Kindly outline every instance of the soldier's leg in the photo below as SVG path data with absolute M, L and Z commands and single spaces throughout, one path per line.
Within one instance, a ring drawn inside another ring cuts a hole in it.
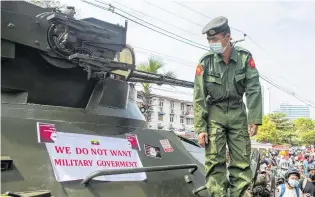
M 209 142 L 207 146 L 206 144 L 205 151 L 205 159 L 206 181 L 206 186 L 211 196 L 216 197 L 227 197 L 227 191 L 228 184 L 226 168 L 226 135 L 225 128 L 221 125 L 215 121 L 211 121 L 211 122 L 208 134 L 209 134 Z
M 230 126 L 227 135 L 227 141 L 230 154 L 230 165 L 228 166 L 230 183 L 230 190 L 231 196 L 236 197 L 242 197 L 250 184 L 252 179 L 252 173 L 250 167 L 250 159 L 251 147 L 250 138 L 247 129 L 247 125 L 246 121 L 238 123 Z

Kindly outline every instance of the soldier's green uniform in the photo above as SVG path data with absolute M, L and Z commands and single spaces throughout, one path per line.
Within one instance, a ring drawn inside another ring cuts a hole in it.
M 261 86 L 259 80 L 259 74 L 252 61 L 252 55 L 248 50 L 235 46 L 232 50 L 228 64 L 225 64 L 221 56 L 210 52 L 206 53 L 201 59 L 196 71 L 194 91 L 194 119 L 195 133 L 208 132 L 209 140 L 205 148 L 205 152 L 206 186 L 211 196 L 218 197 L 223 197 L 227 196 L 227 188 L 230 188 L 231 197 L 235 197 L 242 196 L 250 184 L 252 173 L 250 167 L 250 159 L 251 147 L 250 138 L 248 132 L 248 124 L 262 125 L 262 101 Z M 209 22 L 207 31 L 214 34 L 219 33 L 226 27 L 211 25 Z M 227 178 L 226 161 L 226 142 L 228 145 L 230 156 L 230 163 L 228 167 L 229 173 L 229 182 Z M 243 96 L 245 92 L 248 111 L 248 116 L 247 116 L 245 104 L 243 102 Z M 227 26 L 227 18 L 223 25 Z

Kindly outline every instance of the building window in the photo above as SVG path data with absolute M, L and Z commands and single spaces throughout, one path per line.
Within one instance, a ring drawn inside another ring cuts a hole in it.
M 193 118 L 187 118 L 186 121 L 187 125 L 193 125 L 194 123 Z
M 170 115 L 170 122 L 173 123 L 174 121 L 174 115 Z
M 180 123 L 183 124 L 184 122 L 184 118 L 181 117 L 180 119 Z
M 185 107 L 185 104 L 183 103 L 181 103 L 181 111 L 184 111 Z
M 174 102 L 172 100 L 170 103 L 170 108 L 173 109 L 174 109 Z
M 159 113 L 158 118 L 159 121 L 163 121 L 163 116 L 164 115 L 160 114 Z
M 187 105 L 187 111 L 191 111 L 192 109 L 192 105 Z
M 159 101 L 159 106 L 162 107 L 163 107 L 164 104 L 162 100 Z

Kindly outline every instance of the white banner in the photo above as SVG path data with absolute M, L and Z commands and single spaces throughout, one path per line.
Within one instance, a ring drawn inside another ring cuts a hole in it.
M 95 171 L 106 169 L 128 168 L 139 167 L 143 167 L 137 151 L 132 149 L 131 148 L 127 139 L 116 138 L 91 135 L 57 132 L 58 137 L 56 141 L 52 143 L 46 143 L 46 147 L 48 151 L 53 168 L 56 179 L 59 182 L 84 179 L 86 176 Z M 93 179 L 95 180 L 108 181 L 141 181 L 147 178 L 145 173 L 132 173 L 130 174 L 126 174 L 102 176 Z

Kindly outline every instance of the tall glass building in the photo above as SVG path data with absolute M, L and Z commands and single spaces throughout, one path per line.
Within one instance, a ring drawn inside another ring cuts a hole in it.
M 303 117 L 306 118 L 310 118 L 310 110 L 309 106 L 305 105 L 293 105 L 286 103 L 281 103 L 280 106 L 279 112 L 286 114 L 288 118 L 292 120 Z

